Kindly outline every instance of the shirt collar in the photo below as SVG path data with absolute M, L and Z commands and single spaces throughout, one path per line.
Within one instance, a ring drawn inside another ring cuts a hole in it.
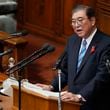
M 97 30 L 97 28 L 94 29 L 94 30 L 88 38 L 86 39 L 87 43 L 87 49 L 94 36 Z M 84 39 L 83 37 L 82 42 Z

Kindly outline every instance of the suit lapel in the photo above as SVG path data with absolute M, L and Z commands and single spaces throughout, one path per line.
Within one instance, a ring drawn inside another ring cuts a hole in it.
M 77 61 L 80 47 L 81 39 L 77 39 L 73 42 L 75 43 L 71 43 L 72 45 L 70 47 L 70 57 L 71 55 L 70 59 L 70 63 L 71 67 L 70 65 L 71 68 L 70 68 L 73 73 L 76 73 L 77 69 Z M 71 51 L 72 50 L 74 51 Z
M 97 33 L 96 33 L 89 46 L 86 52 L 81 64 L 77 72 L 78 73 L 84 66 L 89 58 L 93 53 L 93 51 L 95 51 L 99 42 L 100 40 L 100 38 Z M 95 50 L 93 50 L 94 48 Z

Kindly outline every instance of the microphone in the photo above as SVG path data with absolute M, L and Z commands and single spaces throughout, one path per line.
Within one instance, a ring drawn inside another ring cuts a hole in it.
M 17 32 L 10 34 L 6 34 L 6 36 L 4 33 L 3 33 L 0 34 L 2 35 L 0 36 L 4 36 L 2 34 L 3 34 L 5 35 L 5 38 L 0 37 L 2 38 L 0 38 L 0 41 L 6 41 L 6 40 L 18 37 L 24 36 L 28 34 L 28 31 L 26 30 L 22 30 L 24 31 Z
M 44 55 L 55 50 L 55 47 L 50 45 L 49 45 L 44 49 L 42 50 L 44 51 L 39 52 L 36 57 L 39 58 Z
M 51 52 L 55 50 L 55 47 L 53 46 L 48 46 L 46 53 Z
M 35 51 L 32 55 L 37 54 L 40 52 L 41 52 L 48 49 L 50 46 L 48 43 L 45 43 L 41 48 L 41 49 Z
M 107 59 L 105 64 L 106 64 L 107 69 L 110 74 L 110 60 L 108 59 Z
M 53 71 L 54 70 L 60 69 L 61 65 L 62 62 L 66 54 L 66 52 L 63 52 L 63 53 L 58 59 L 53 67 Z
M 48 43 L 44 44 L 41 48 L 41 49 L 35 51 L 30 55 L 21 61 L 16 64 L 19 65 L 20 65 L 34 56 L 47 49 L 50 45 Z
M 21 61 L 19 62 L 11 68 L 7 69 L 7 72 L 11 71 L 13 72 L 14 71 L 18 71 L 16 70 L 20 69 L 26 65 L 30 63 L 36 59 L 37 59 L 42 56 L 46 54 L 55 50 L 55 47 L 51 46 L 48 44 L 44 44 L 41 49 L 34 51 L 34 53 L 33 53 Z M 13 69 L 14 69 L 14 70 L 13 71 Z M 10 72 L 10 73 L 11 73 L 12 72 Z
M 12 47 L 11 49 L 9 49 L 5 51 L 2 53 L 0 53 L 0 57 L 11 53 L 13 51 Z
M 12 36 L 24 36 L 28 34 L 28 31 L 26 30 L 22 30 L 22 31 L 9 34 Z

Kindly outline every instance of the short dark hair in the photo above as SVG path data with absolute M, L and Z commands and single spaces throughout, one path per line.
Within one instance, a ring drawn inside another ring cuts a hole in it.
M 86 12 L 87 17 L 90 19 L 91 17 L 95 17 L 95 11 L 92 7 L 84 5 L 79 5 L 81 4 L 77 5 L 73 8 L 72 13 L 72 14 L 80 10 L 85 10 Z

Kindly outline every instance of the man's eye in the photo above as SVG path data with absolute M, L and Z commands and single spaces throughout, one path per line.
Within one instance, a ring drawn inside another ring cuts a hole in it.
M 72 21 L 72 23 L 75 23 L 77 21 Z
M 78 19 L 79 22 L 82 22 L 84 20 L 82 19 Z

